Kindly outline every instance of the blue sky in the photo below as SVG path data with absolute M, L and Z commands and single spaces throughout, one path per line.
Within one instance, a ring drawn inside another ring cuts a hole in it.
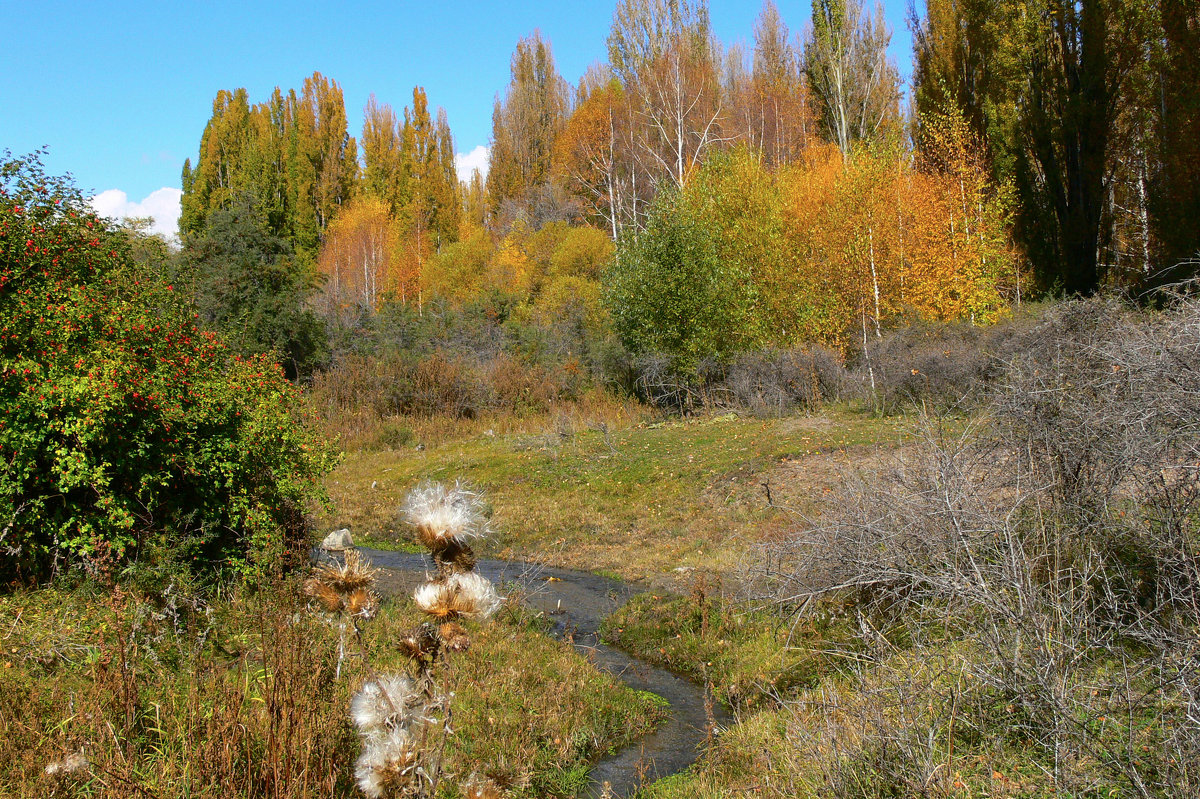
M 48 144 L 47 168 L 54 173 L 71 172 L 82 190 L 104 194 L 98 204 L 106 213 L 168 215 L 177 199 L 183 159 L 195 156 L 215 93 L 222 88 L 247 87 L 252 102 L 264 100 L 275 86 L 295 89 L 315 70 L 342 84 L 351 134 L 357 138 L 369 94 L 399 109 L 410 102 L 413 85 L 424 85 L 431 104 L 445 107 L 461 154 L 488 143 L 493 97 L 507 85 L 509 58 L 518 39 L 538 28 L 552 44 L 560 73 L 574 83 L 590 64 L 606 58 L 605 42 L 616 1 L 458 2 L 371 2 L 270 4 L 250 2 L 4 2 L 4 46 L 0 50 L 0 146 L 21 154 Z M 728 45 L 739 40 L 752 46 L 754 22 L 762 6 L 758 0 L 711 0 L 710 11 L 715 33 Z M 910 71 L 911 45 L 905 22 L 907 0 L 891 0 L 883 5 L 893 31 L 891 56 L 906 78 Z M 809 0 L 776 0 L 781 13 L 794 34 L 801 32 L 810 15 Z

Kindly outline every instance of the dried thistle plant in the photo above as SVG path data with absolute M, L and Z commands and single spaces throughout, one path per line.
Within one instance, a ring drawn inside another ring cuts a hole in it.
M 453 621 L 460 618 L 487 619 L 498 609 L 502 601 L 489 580 L 474 572 L 452 574 L 445 579 L 424 584 L 414 591 L 414 601 L 423 611 L 437 619 Z
M 426 699 L 411 679 L 403 675 L 385 675 L 368 682 L 352 697 L 350 710 L 352 721 L 364 737 L 379 734 L 391 729 L 408 726 L 415 721 L 427 721 L 427 715 L 425 711 Z
M 465 628 L 453 622 L 448 622 L 439 627 L 437 633 L 444 645 L 449 651 L 456 652 L 464 652 L 468 650 L 470 645 L 470 639 Z
M 334 614 L 339 613 L 344 609 L 344 597 L 336 588 L 322 581 L 316 577 L 311 577 L 304 581 L 303 588 L 305 594 L 315 599 L 326 612 Z
M 453 488 L 426 482 L 412 492 L 401 507 L 405 518 L 414 528 L 416 537 L 429 551 L 438 567 L 436 579 L 415 589 L 414 602 L 439 624 L 423 623 L 401 636 L 395 645 L 416 664 L 416 680 L 402 675 L 381 676 L 365 684 L 351 701 L 351 716 L 363 740 L 363 749 L 354 769 L 358 786 L 369 799 L 388 797 L 428 797 L 435 794 L 441 776 L 440 753 L 451 730 L 450 698 L 440 692 L 433 668 L 446 653 L 462 653 L 471 646 L 468 631 L 457 622 L 462 619 L 484 620 L 491 616 L 502 602 L 491 582 L 475 572 L 476 558 L 468 543 L 487 533 L 481 497 L 457 483 Z M 322 572 L 313 580 L 312 593 L 320 602 L 325 593 L 320 586 L 347 586 L 351 576 L 365 569 L 355 556 L 354 564 Z M 478 799 L 500 799 L 501 791 L 490 779 L 474 776 L 463 787 L 466 796 Z M 356 599 L 355 591 L 367 591 L 369 581 L 337 595 L 343 609 L 354 616 L 360 604 L 370 605 L 367 598 Z
M 406 675 L 380 675 L 366 684 L 352 698 L 350 715 L 363 741 L 363 749 L 356 762 L 355 777 L 362 792 L 371 799 L 386 797 L 416 797 L 429 796 L 436 784 L 437 764 L 432 738 L 447 729 L 436 714 L 445 710 L 446 699 L 434 693 L 432 684 L 426 679 L 421 687 Z
M 52 762 L 45 767 L 44 771 L 47 776 L 64 776 L 81 772 L 90 768 L 90 762 L 82 750 L 81 750 L 70 753 L 60 760 Z
M 326 612 L 336 617 L 339 628 L 338 661 L 335 676 L 340 678 L 342 664 L 346 654 L 345 634 L 348 621 L 351 625 L 356 639 L 360 641 L 362 636 L 361 621 L 373 618 L 378 611 L 380 603 L 379 596 L 372 590 L 378 571 L 365 560 L 357 549 L 349 549 L 345 554 L 343 562 L 319 563 L 314 570 L 314 575 L 303 582 L 303 592 L 314 600 Z
M 432 552 L 439 552 L 454 544 L 466 545 L 470 540 L 487 535 L 487 528 L 481 496 L 457 482 L 452 489 L 440 483 L 422 483 L 408 495 L 402 507 L 402 512 L 406 521 L 414 527 L 418 541 Z

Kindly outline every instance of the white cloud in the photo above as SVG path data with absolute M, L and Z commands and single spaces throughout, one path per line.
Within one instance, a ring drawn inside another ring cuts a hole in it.
M 125 192 L 118 189 L 109 189 L 93 197 L 90 202 L 94 210 L 101 216 L 118 219 L 150 217 L 154 220 L 149 232 L 161 234 L 170 241 L 177 235 L 181 204 L 182 191 L 176 188 L 164 187 L 155 191 L 139 202 L 131 202 Z
M 479 145 L 468 153 L 456 153 L 455 158 L 455 164 L 458 177 L 460 181 L 469 182 L 475 169 L 479 169 L 482 176 L 486 178 L 488 171 L 490 155 L 489 147 Z

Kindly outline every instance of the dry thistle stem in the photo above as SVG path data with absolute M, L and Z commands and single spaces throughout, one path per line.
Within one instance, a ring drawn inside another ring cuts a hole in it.
M 414 602 L 425 612 L 440 620 L 452 620 L 463 617 L 487 619 L 500 607 L 501 599 L 490 581 L 474 572 L 464 574 L 456 573 L 442 581 L 427 583 L 417 588 L 414 594 Z
M 487 531 L 480 496 L 457 483 L 451 490 L 440 483 L 422 483 L 408 495 L 401 509 L 406 521 L 415 528 L 418 541 L 433 552 L 439 552 L 454 543 L 465 545 L 470 539 L 484 536 Z

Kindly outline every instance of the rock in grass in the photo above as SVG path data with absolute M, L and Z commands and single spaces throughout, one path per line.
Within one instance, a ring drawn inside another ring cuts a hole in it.
M 321 549 L 328 551 L 342 551 L 353 548 L 354 544 L 349 529 L 345 528 L 333 531 L 326 535 L 321 544 Z

